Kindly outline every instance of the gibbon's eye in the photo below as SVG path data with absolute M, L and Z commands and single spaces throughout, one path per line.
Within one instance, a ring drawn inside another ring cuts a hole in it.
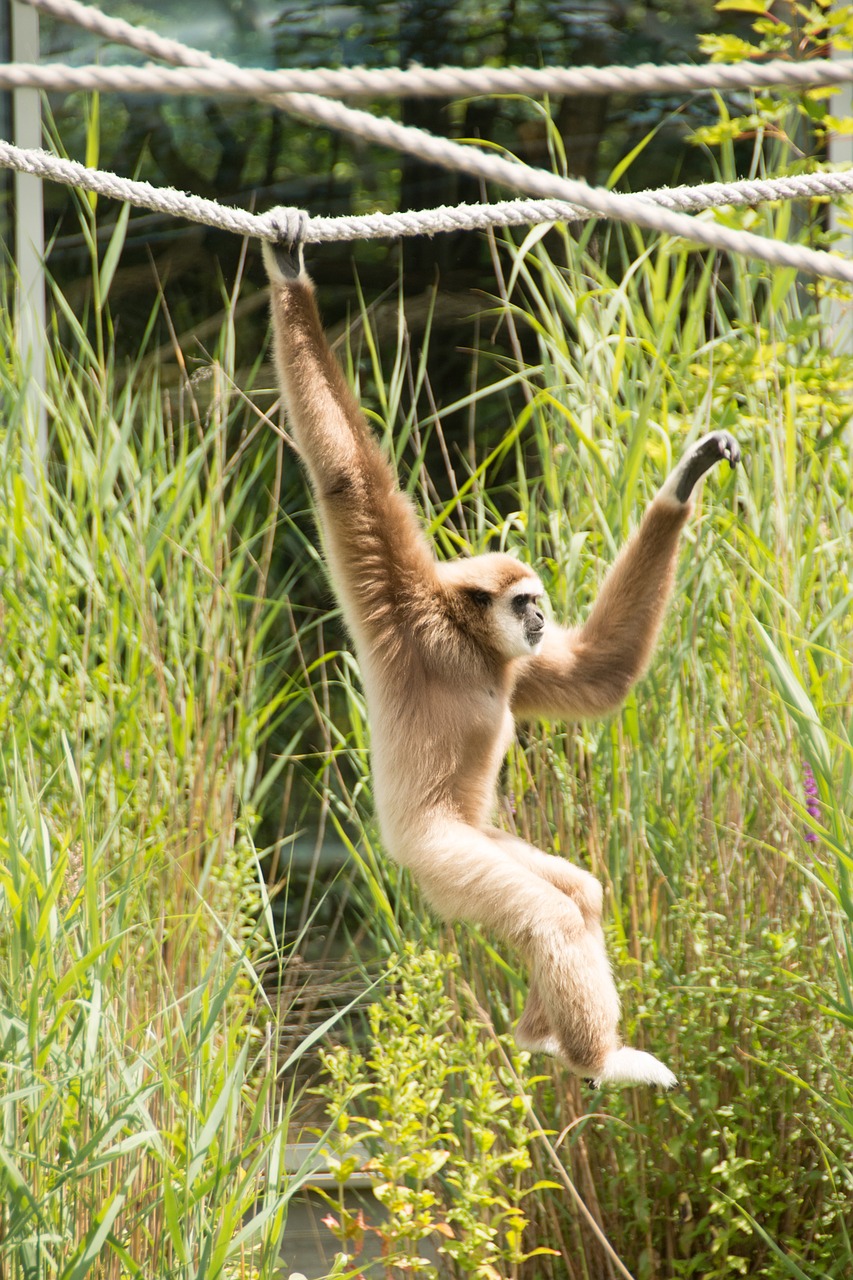
M 491 604 L 492 597 L 487 591 L 480 589 L 472 589 L 469 593 L 471 601 L 479 607 L 484 608 Z
M 536 597 L 531 594 L 518 594 L 512 598 L 512 608 L 514 612 L 520 616 L 524 614 L 527 609 L 535 603 Z

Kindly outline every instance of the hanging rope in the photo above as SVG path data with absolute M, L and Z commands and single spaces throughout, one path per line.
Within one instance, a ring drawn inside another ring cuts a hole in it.
M 62 159 L 42 150 L 24 150 L 0 140 L 0 165 L 137 206 L 242 235 L 277 241 L 283 237 L 282 227 L 267 214 L 257 215 L 207 199 L 90 168 L 78 162 Z M 586 209 L 561 201 L 515 200 L 482 205 L 471 204 L 402 213 L 331 217 L 301 215 L 299 234 L 307 244 L 404 237 L 493 228 L 584 220 L 591 216 Z M 719 206 L 753 205 L 765 201 L 840 196 L 853 193 L 853 169 L 840 173 L 823 172 L 771 180 L 753 180 L 659 189 L 640 193 L 636 198 L 673 209 L 699 210 Z M 846 266 L 843 259 L 833 256 L 832 260 Z
M 780 59 L 762 63 L 655 66 L 649 63 L 635 67 L 526 68 L 522 67 L 498 68 L 362 68 L 271 71 L 258 69 L 244 72 L 273 92 L 301 91 L 333 97 L 390 96 L 444 97 L 514 93 L 538 97 L 550 94 L 593 95 L 648 93 L 689 93 L 701 90 L 743 90 L 773 86 L 797 87 L 839 86 L 853 81 L 853 61 L 819 59 L 802 63 Z M 176 52 L 186 47 L 101 13 L 75 0 L 23 0 L 35 8 L 85 28 L 115 43 L 130 44 L 144 55 L 179 64 L 184 59 Z M 170 44 L 176 56 L 163 51 Z
M 410 127 L 309 94 L 274 93 L 275 105 L 297 116 L 415 156 L 423 160 L 539 197 L 581 207 L 588 213 L 638 225 L 710 247 L 748 256 L 776 265 L 853 283 L 853 265 L 839 256 L 692 219 L 641 196 L 619 195 L 491 154 Z M 144 53 L 230 77 L 248 74 L 231 64 L 148 31 L 109 18 L 73 0 L 49 0 L 58 16 L 68 15 L 75 22 L 82 9 L 88 29 L 125 43 Z M 184 216 L 207 222 L 201 212 L 203 201 L 171 191 L 164 199 L 173 209 L 186 200 Z M 144 200 L 149 208 L 153 187 L 139 183 Z M 168 76 L 167 70 L 139 69 L 152 78 Z M 277 238 L 279 232 L 267 221 L 265 238 Z M 251 216 L 230 209 L 228 218 L 238 221 Z M 46 0 L 32 0 L 42 6 Z M 264 234 L 256 229 L 249 234 Z

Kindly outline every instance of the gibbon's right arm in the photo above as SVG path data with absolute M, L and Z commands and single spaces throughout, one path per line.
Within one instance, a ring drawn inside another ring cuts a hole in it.
M 325 338 L 315 302 L 313 285 L 303 267 L 300 247 L 274 246 L 265 241 L 262 246 L 265 265 L 270 282 L 275 358 L 288 421 L 311 482 L 333 583 L 342 601 L 348 624 L 375 644 L 399 627 L 401 609 L 428 594 L 435 580 L 435 562 L 412 505 L 398 487 L 395 472 L 382 453 Z
M 647 667 L 673 587 L 679 535 L 691 511 L 693 488 L 706 471 L 725 457 L 733 469 L 740 460 L 740 447 L 728 432 L 720 431 L 707 434 L 690 447 L 648 508 L 635 535 L 623 549 L 609 571 L 585 625 L 571 630 L 547 623 L 540 651 L 520 664 L 512 698 L 512 709 L 515 716 L 569 719 L 598 716 L 615 710 Z

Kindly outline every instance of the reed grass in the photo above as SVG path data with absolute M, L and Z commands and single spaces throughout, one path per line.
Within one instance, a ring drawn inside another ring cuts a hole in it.
M 0 316 L 4 354 L 0 375 L 3 428 L 0 450 L 0 1041 L 0 1273 L 5 1279 L 274 1276 L 289 1200 L 302 1178 L 283 1174 L 293 1103 L 293 1068 L 305 1045 L 286 1056 L 279 1045 L 274 990 L 260 975 L 287 968 L 256 843 L 260 751 L 298 691 L 277 673 L 291 666 L 295 639 L 279 623 L 300 565 L 269 579 L 281 485 L 283 443 L 236 387 L 230 318 L 201 373 L 170 398 L 141 350 L 132 367 L 116 367 L 107 299 L 125 219 L 99 258 L 94 210 L 82 203 L 81 222 L 92 252 L 93 302 L 79 318 L 56 289 L 44 393 L 52 429 L 50 456 L 41 458 L 33 440 L 11 317 Z
M 681 1091 L 665 1099 L 634 1092 L 590 1096 L 558 1071 L 532 1090 L 537 1121 L 562 1136 L 559 1159 L 618 1255 L 636 1277 L 844 1276 L 853 1264 L 848 1213 L 853 1180 L 850 1069 L 853 1024 L 853 934 L 851 570 L 850 394 L 853 360 L 831 348 L 822 303 L 787 273 L 709 259 L 669 241 L 645 245 L 628 233 L 612 232 L 608 242 L 540 229 L 498 250 L 493 322 L 516 360 L 485 346 L 473 355 L 472 387 L 442 415 L 430 407 L 430 395 L 376 399 L 377 423 L 398 449 L 403 421 L 405 483 L 419 498 L 444 553 L 512 547 L 538 567 L 558 619 L 583 616 L 615 552 L 688 440 L 716 426 L 734 431 L 745 453 L 742 470 L 709 479 L 685 538 L 674 605 L 653 665 L 620 714 L 600 724 L 525 727 L 507 765 L 499 799 L 502 821 L 527 839 L 585 864 L 606 882 L 609 935 L 625 1005 L 625 1036 L 663 1056 L 680 1076 Z M 353 840 L 379 945 L 394 949 L 401 934 L 447 945 L 405 877 L 379 867 L 370 815 L 361 704 L 350 697 Z M 563 1194 L 543 1191 L 535 1204 L 533 1238 L 561 1254 L 507 1274 L 584 1277 L 614 1274 L 612 1258 Z M 461 928 L 450 932 L 481 1004 L 502 1034 L 522 1009 L 524 978 L 493 943 Z M 359 321 L 372 381 L 404 388 L 405 334 L 383 368 L 366 310 Z M 488 388 L 507 405 L 503 433 L 482 443 L 474 425 Z M 428 444 L 451 412 L 472 422 L 471 438 L 459 446 Z M 554 1157 L 543 1143 L 530 1177 L 554 1177 Z M 782 236 L 785 211 L 760 214 L 764 231 Z M 422 383 L 423 355 L 411 363 L 409 388 Z M 809 809 L 808 770 L 819 792 Z M 615 278 L 600 264 L 622 260 Z
M 296 1135 L 294 1072 L 326 1028 L 281 1049 L 280 1012 L 260 969 L 286 977 L 291 949 L 306 939 L 320 891 L 300 905 L 298 937 L 281 942 L 256 834 L 281 797 L 280 834 L 291 837 L 307 796 L 348 850 L 361 959 L 391 957 L 391 984 L 371 1024 L 394 1071 L 418 1071 L 417 986 L 409 984 L 406 1018 L 394 1016 L 395 959 L 407 940 L 424 955 L 459 954 L 439 1003 L 470 1036 L 472 1007 L 492 1044 L 470 1089 L 457 1059 L 433 1054 L 439 1075 L 452 1063 L 452 1138 L 423 1129 L 418 1196 L 435 1194 L 457 1227 L 457 1274 L 486 1274 L 498 1257 L 508 1276 L 591 1278 L 627 1270 L 636 1277 L 844 1276 L 851 1270 L 853 930 L 850 394 L 853 360 L 831 350 L 819 301 L 788 274 L 705 258 L 669 240 L 647 245 L 628 233 L 540 231 L 495 247 L 495 290 L 481 329 L 502 336 L 471 353 L 471 377 L 454 404 L 437 409 L 429 387 L 429 338 L 413 357 L 402 312 L 394 348 L 378 342 L 365 306 L 347 358 L 378 430 L 387 438 L 442 554 L 513 546 L 543 574 L 556 617 L 582 616 L 615 552 L 686 442 L 714 425 L 734 430 L 746 455 L 741 472 L 710 477 L 684 542 L 675 601 L 653 666 L 619 715 L 599 724 L 523 727 L 500 786 L 500 820 L 532 841 L 587 865 L 606 883 L 608 926 L 629 1038 L 668 1059 L 683 1083 L 675 1095 L 590 1094 L 549 1064 L 510 1062 L 500 1045 L 521 1007 L 525 982 L 515 959 L 469 929 L 442 930 L 380 849 L 373 824 L 363 694 L 336 612 L 305 591 L 319 552 L 288 513 L 304 504 L 301 489 L 282 506 L 283 444 L 234 370 L 233 290 L 218 347 L 167 397 L 143 345 L 133 368 L 116 368 L 107 298 L 125 224 L 99 256 L 93 208 L 84 203 L 94 283 L 90 313 L 78 319 L 57 290 L 45 394 L 54 432 L 49 464 L 34 450 L 11 318 L 2 316 L 0 491 L 0 766 L 3 770 L 0 881 L 0 1272 L 5 1278 L 273 1277 L 289 1201 L 307 1174 L 284 1175 L 284 1147 Z M 512 1164 L 497 1132 L 487 1186 L 480 1166 L 488 1107 L 529 1120 L 524 1159 Z M 340 1073 L 359 1097 L 375 1088 L 369 1051 Z M 398 1153 L 380 1166 L 403 1180 L 416 1152 Z M 288 894 L 286 840 L 275 839 L 274 864 Z M 436 1142 L 458 1143 L 447 1180 Z M 778 235 L 780 211 L 748 216 Z M 343 1132 L 342 1094 L 330 1122 Z M 495 1245 L 505 1217 L 512 1241 Z

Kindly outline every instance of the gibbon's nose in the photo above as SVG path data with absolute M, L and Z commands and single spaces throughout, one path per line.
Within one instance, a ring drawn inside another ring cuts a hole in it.
M 540 609 L 536 608 L 533 611 L 533 619 L 535 622 L 537 630 L 544 628 L 545 620 L 544 614 Z

